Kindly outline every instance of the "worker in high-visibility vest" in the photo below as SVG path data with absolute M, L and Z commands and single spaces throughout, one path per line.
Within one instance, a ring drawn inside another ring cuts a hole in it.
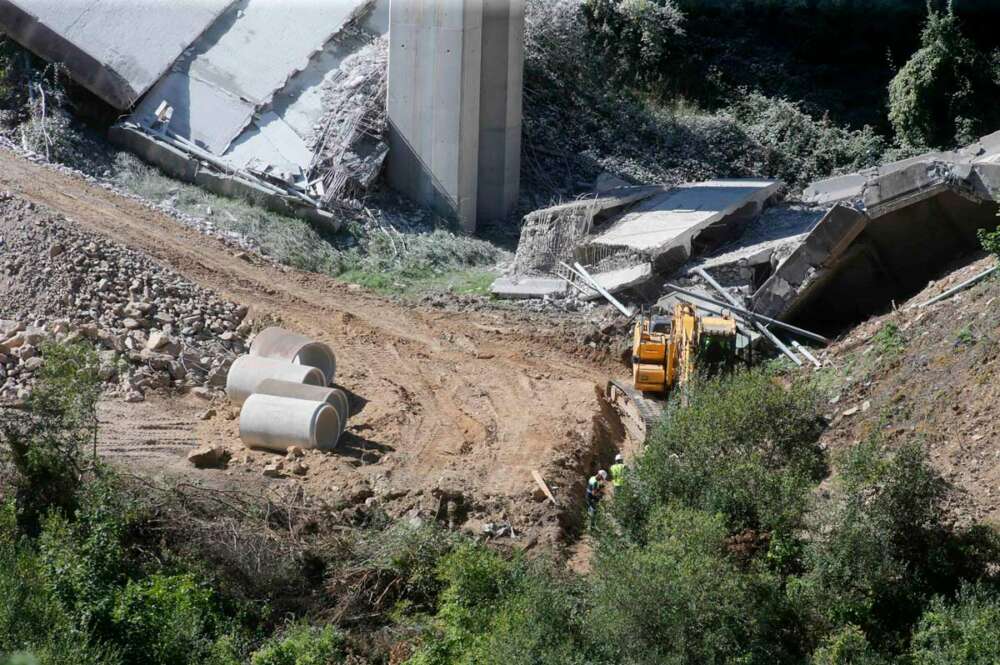
M 624 483 L 625 467 L 622 454 L 616 454 L 613 465 L 610 467 L 611 481 L 613 487 L 615 491 L 618 491 Z
M 607 472 L 602 469 L 588 480 L 586 491 L 586 502 L 591 525 L 593 528 L 596 518 L 597 508 L 600 501 L 603 496 L 605 483 L 608 478 Z

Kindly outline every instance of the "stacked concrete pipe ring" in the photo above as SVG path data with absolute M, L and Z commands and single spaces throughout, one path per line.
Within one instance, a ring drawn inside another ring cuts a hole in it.
M 308 449 L 329 450 L 335 448 L 345 429 L 350 414 L 347 396 L 342 390 L 330 387 L 335 379 L 337 357 L 328 345 L 278 327 L 269 327 L 255 337 L 248 354 L 237 358 L 228 372 L 226 392 L 231 401 L 242 406 L 239 421 L 240 438 L 247 447 L 285 452 L 292 446 Z

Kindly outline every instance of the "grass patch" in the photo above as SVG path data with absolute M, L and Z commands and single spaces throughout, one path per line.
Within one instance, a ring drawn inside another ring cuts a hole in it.
M 896 323 L 890 322 L 886 322 L 873 337 L 873 342 L 876 348 L 881 355 L 889 357 L 895 356 L 902 352 L 906 347 L 907 340 Z
M 192 185 L 173 180 L 129 154 L 121 153 L 115 158 L 114 181 L 120 187 L 150 201 L 167 205 L 185 214 L 205 219 L 220 231 L 248 239 L 266 255 L 294 268 L 327 275 L 348 283 L 355 283 L 384 295 L 417 295 L 428 292 L 464 294 L 485 294 L 494 276 L 489 269 L 507 255 L 489 242 L 455 232 L 446 222 L 389 195 L 379 198 L 369 216 L 363 213 L 343 212 L 341 231 L 323 229 L 301 219 L 271 212 L 248 201 L 218 196 Z

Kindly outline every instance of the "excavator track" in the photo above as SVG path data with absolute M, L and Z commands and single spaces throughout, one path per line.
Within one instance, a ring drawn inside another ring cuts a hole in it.
M 642 392 L 636 390 L 624 382 L 616 380 L 610 380 L 606 388 L 606 397 L 608 401 L 618 412 L 627 431 L 638 440 L 645 442 L 647 438 L 661 417 L 665 407 L 664 401 L 646 397 Z

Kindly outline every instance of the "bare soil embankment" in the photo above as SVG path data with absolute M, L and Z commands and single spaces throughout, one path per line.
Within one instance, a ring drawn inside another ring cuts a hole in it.
M 214 417 L 198 419 L 208 405 L 189 395 L 151 399 L 137 406 L 118 402 L 103 406 L 105 456 L 146 472 L 175 470 L 227 482 L 301 484 L 307 492 L 337 507 L 357 507 L 370 498 L 392 515 L 436 519 L 478 531 L 486 521 L 510 520 L 522 544 L 558 540 L 567 523 L 572 523 L 583 474 L 591 472 L 597 451 L 608 450 L 622 435 L 599 395 L 611 364 L 584 343 L 580 319 L 511 312 L 454 313 L 390 301 L 319 275 L 288 269 L 236 251 L 138 203 L 9 153 L 0 151 L 0 187 L 71 220 L 81 228 L 140 251 L 194 283 L 226 299 L 249 307 L 248 321 L 275 322 L 331 344 L 338 354 L 338 384 L 350 393 L 353 418 L 336 454 L 308 453 L 306 475 L 265 481 L 260 472 L 273 455 L 244 451 L 239 443 L 236 410 L 219 402 Z M 188 444 L 221 443 L 234 453 L 228 470 L 188 472 L 182 461 Z M 531 470 L 539 469 L 563 504 L 554 508 L 536 492 Z

